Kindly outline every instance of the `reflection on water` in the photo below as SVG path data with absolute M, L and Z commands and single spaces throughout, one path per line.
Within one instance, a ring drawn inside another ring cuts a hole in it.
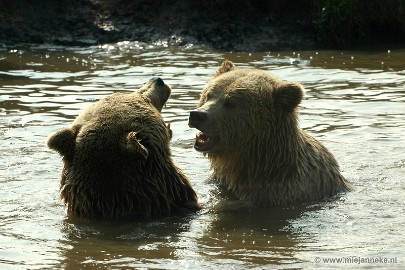
M 76 48 L 56 47 L 42 47 L 6 50 L 0 48 L 0 143 L 2 151 L 0 166 L 0 268 L 77 268 L 92 267 L 173 269 L 196 268 L 209 269 L 221 267 L 226 269 L 267 268 L 297 269 L 328 268 L 401 268 L 405 263 L 403 201 L 405 190 L 405 140 L 402 136 L 405 132 L 405 49 L 390 48 L 348 52 L 325 51 L 313 52 L 218 53 L 197 48 L 168 48 L 133 42 L 123 42 L 97 47 Z M 209 165 L 207 160 L 192 148 L 195 131 L 187 126 L 188 113 L 196 106 L 200 91 L 223 57 L 228 58 L 241 67 L 257 67 L 274 72 L 284 79 L 302 82 L 307 89 L 306 98 L 301 105 L 301 126 L 317 137 L 336 155 L 345 176 L 354 184 L 355 191 L 332 200 L 300 207 L 275 209 L 259 209 L 219 192 L 216 186 L 209 182 Z M 58 196 L 59 180 L 62 162 L 54 153 L 47 150 L 45 144 L 46 137 L 55 130 L 68 126 L 81 110 L 96 100 L 117 91 L 128 92 L 138 88 L 153 76 L 160 76 L 173 87 L 173 93 L 162 113 L 166 122 L 171 122 L 174 133 L 172 146 L 175 162 L 189 177 L 205 209 L 192 215 L 133 222 L 92 220 L 67 218 Z M 346 258 L 350 256 L 396 258 L 397 263 L 336 264 L 319 260 L 326 258 Z

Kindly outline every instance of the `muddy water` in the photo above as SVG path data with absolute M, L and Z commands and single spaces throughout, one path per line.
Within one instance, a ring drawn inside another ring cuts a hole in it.
M 211 269 L 221 267 L 225 269 L 301 269 L 324 268 L 400 269 L 405 266 L 405 200 L 405 49 L 385 48 L 356 52 L 346 51 L 238 53 L 219 53 L 193 47 L 179 49 L 166 47 L 162 44 L 152 46 L 131 42 L 124 42 L 97 47 L 76 48 L 44 47 L 0 50 L 0 268 L 5 269 L 72 268 Z M 200 90 L 223 58 L 231 59 L 241 67 L 256 67 L 275 72 L 284 79 L 302 82 L 307 87 L 306 97 L 301 106 L 301 126 L 317 137 L 335 154 L 345 176 L 353 183 L 354 191 L 332 200 L 306 206 L 278 209 L 258 209 L 220 193 L 209 181 L 209 164 L 202 155 L 193 150 L 193 141 L 196 131 L 187 126 L 188 112 L 196 106 Z M 62 164 L 60 157 L 45 148 L 46 137 L 55 130 L 68 126 L 81 110 L 94 101 L 114 92 L 128 92 L 140 86 L 154 76 L 160 76 L 173 87 L 173 93 L 163 113 L 165 120 L 172 123 L 174 134 L 172 146 L 175 161 L 189 176 L 205 209 L 193 215 L 160 219 L 144 222 L 117 222 L 68 218 L 58 196 L 59 180 Z

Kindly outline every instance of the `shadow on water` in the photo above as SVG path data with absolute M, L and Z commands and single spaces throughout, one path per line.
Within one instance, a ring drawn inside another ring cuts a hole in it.
M 197 240 L 199 247 L 199 254 L 206 260 L 216 264 L 218 267 L 225 266 L 238 269 L 254 268 L 258 266 L 283 265 L 286 267 L 293 265 L 298 265 L 303 262 L 298 258 L 297 253 L 301 244 L 299 235 L 296 230 L 292 229 L 291 224 L 302 217 L 320 209 L 323 207 L 323 203 L 300 205 L 290 207 L 258 208 L 248 202 L 237 200 L 227 191 L 213 188 L 211 192 L 213 202 L 208 206 L 207 215 L 205 222 L 200 217 L 199 224 L 206 224 Z
M 116 266 L 123 265 L 150 263 L 149 261 L 159 260 L 159 263 L 163 265 L 167 261 L 176 259 L 175 248 L 172 243 L 177 241 L 182 233 L 189 230 L 191 221 L 195 214 L 191 215 L 170 217 L 159 219 L 140 221 L 130 221 L 126 220 L 114 221 L 110 221 L 68 217 L 63 221 L 62 230 L 63 239 L 61 243 L 66 246 L 63 252 L 60 266 L 67 269 L 74 269 L 82 267 L 89 267 L 97 265 L 112 265 Z
M 88 219 L 66 218 L 63 223 L 62 230 L 63 239 L 60 243 L 64 246 L 61 261 L 59 266 L 68 269 L 74 269 L 78 267 L 89 267 L 99 265 L 119 267 L 144 267 L 158 269 L 172 269 L 210 266 L 239 268 L 270 265 L 288 265 L 302 263 L 295 255 L 300 244 L 295 232 L 288 229 L 291 222 L 299 218 L 304 214 L 319 209 L 320 205 L 312 206 L 300 206 L 292 208 L 284 208 L 264 209 L 256 208 L 248 203 L 232 199 L 224 200 L 214 196 L 212 200 L 222 200 L 196 213 L 184 216 L 176 216 L 146 221 L 104 221 Z
M 205 248 L 202 252 L 212 260 L 220 260 L 224 263 L 243 264 L 252 266 L 255 265 L 278 265 L 283 264 L 296 263 L 295 252 L 299 243 L 294 235 L 287 229 L 290 221 L 299 217 L 306 209 L 250 209 L 240 210 L 236 211 L 223 211 L 215 214 L 209 230 L 199 241 Z

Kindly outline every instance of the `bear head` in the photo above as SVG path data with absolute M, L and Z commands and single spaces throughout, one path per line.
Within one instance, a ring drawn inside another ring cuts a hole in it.
M 196 141 L 194 146 L 197 151 L 214 155 L 246 148 L 254 136 L 263 136 L 263 131 L 276 130 L 278 125 L 297 118 L 296 109 L 303 98 L 304 88 L 298 83 L 284 81 L 267 72 L 255 69 L 238 69 L 231 61 L 225 60 L 221 65 L 202 91 L 197 110 L 190 112 L 189 125 L 202 131 L 196 137 Z
M 150 150 L 155 154 L 168 148 L 170 131 L 164 127 L 163 120 L 159 114 L 171 93 L 171 88 L 163 82 L 162 78 L 153 78 L 139 90 L 131 94 L 116 93 L 93 104 L 82 113 L 79 116 L 73 123 L 71 127 L 62 129 L 51 135 L 47 140 L 48 147 L 56 151 L 62 155 L 67 162 L 80 159 L 82 155 L 90 164 L 94 162 L 105 162 L 109 164 L 116 159 L 128 153 L 129 157 L 141 157 L 145 160 L 149 154 Z M 86 155 L 99 158 L 93 158 L 84 157 Z M 87 150 L 83 152 L 80 150 Z

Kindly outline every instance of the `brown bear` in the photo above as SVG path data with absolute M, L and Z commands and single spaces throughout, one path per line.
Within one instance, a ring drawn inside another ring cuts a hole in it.
M 251 201 L 260 207 L 285 206 L 322 199 L 350 189 L 348 183 L 341 173 L 337 162 L 331 153 L 319 142 L 299 127 L 297 108 L 304 95 L 304 89 L 299 83 L 284 81 L 274 75 L 258 69 L 238 69 L 231 61 L 225 60 L 202 91 L 197 110 L 190 112 L 189 121 L 189 126 L 197 128 L 201 131 L 196 137 L 194 148 L 208 156 L 213 170 L 213 178 L 226 186 L 240 199 Z
M 139 90 L 129 94 L 115 93 L 94 103 L 81 113 L 69 128 L 62 129 L 49 136 L 47 143 L 48 147 L 60 153 L 63 157 L 64 166 L 61 178 L 60 193 L 70 215 L 81 217 L 119 218 L 141 218 L 162 215 L 168 215 L 178 210 L 185 209 L 199 209 L 196 195 L 187 178 L 180 169 L 175 166 L 172 160 L 169 146 L 171 137 L 170 128 L 166 127 L 160 112 L 170 95 L 172 89 L 160 78 L 153 78 Z

